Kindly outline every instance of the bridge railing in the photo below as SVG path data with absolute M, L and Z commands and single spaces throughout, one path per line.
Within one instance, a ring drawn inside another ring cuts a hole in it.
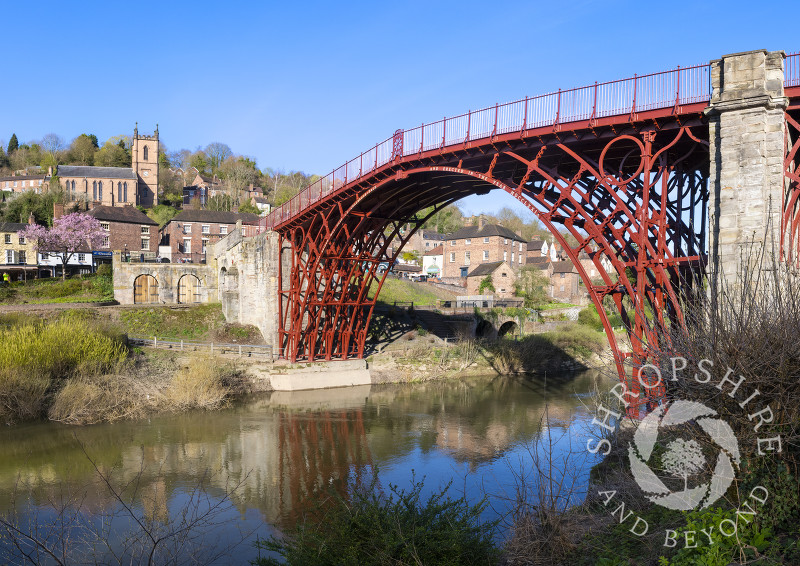
M 306 188 L 288 202 L 272 211 L 261 223 L 263 228 L 272 228 L 288 220 L 329 194 L 385 165 L 397 157 L 439 149 L 499 135 L 580 121 L 592 120 L 641 112 L 702 102 L 710 99 L 710 66 L 705 64 L 607 82 L 545 94 L 466 113 L 397 133 L 402 141 L 402 149 L 397 153 L 395 136 L 390 137 Z
M 787 55 L 785 62 L 785 81 L 784 85 L 786 88 L 800 86 L 800 52 Z

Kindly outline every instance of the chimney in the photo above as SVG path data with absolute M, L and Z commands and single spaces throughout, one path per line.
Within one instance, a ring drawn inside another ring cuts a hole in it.
M 53 168 L 51 164 L 49 167 L 48 165 L 48 176 L 51 177 L 53 176 Z
M 64 211 L 65 207 L 63 203 L 54 203 L 54 209 L 53 220 L 60 218 L 64 215 Z
M 29 214 L 28 223 L 30 225 L 32 225 L 36 223 L 35 220 L 33 213 L 32 212 Z
M 479 215 L 478 220 L 478 226 L 479 230 L 483 228 L 485 221 L 483 215 Z

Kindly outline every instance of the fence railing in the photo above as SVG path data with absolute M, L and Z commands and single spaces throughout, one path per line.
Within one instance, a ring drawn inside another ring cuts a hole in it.
M 164 339 L 154 336 L 128 335 L 128 343 L 132 345 L 152 347 L 187 352 L 207 352 L 213 354 L 233 354 L 248 357 L 257 356 L 272 359 L 273 355 L 273 347 L 269 345 L 252 345 L 206 342 L 182 340 Z
M 784 85 L 786 88 L 800 86 L 800 52 L 787 55 L 785 60 L 784 77 L 785 78 Z
M 312 184 L 290 200 L 274 210 L 261 221 L 260 229 L 273 228 L 298 214 L 320 199 L 353 181 L 370 174 L 395 158 L 453 146 L 513 132 L 520 132 L 541 127 L 622 115 L 631 115 L 650 110 L 674 107 L 710 100 L 710 66 L 705 64 L 580 87 L 523 99 L 474 111 L 408 130 L 399 130 L 391 137 L 363 153 Z
M 556 126 L 573 122 L 629 115 L 656 109 L 673 108 L 677 111 L 683 105 L 705 102 L 711 99 L 710 64 L 704 64 L 667 71 L 558 91 L 474 111 L 408 130 L 398 130 L 395 134 L 306 188 L 286 203 L 275 209 L 259 222 L 258 230 L 271 229 L 295 216 L 334 191 L 373 172 L 396 158 L 459 145 L 495 136 L 549 126 Z M 785 62 L 785 87 L 800 86 L 800 52 L 787 55 Z

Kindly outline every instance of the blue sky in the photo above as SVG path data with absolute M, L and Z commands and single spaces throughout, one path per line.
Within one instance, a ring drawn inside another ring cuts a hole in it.
M 226 142 L 235 152 L 256 158 L 258 166 L 325 174 L 390 135 L 396 128 L 409 128 L 469 110 L 565 88 L 705 62 L 728 53 L 760 48 L 798 52 L 797 7 L 794 2 L 649 2 L 616 0 L 559 2 L 518 1 L 296 2 L 148 2 L 10 2 L 2 2 L 5 70 L 0 93 L 0 141 L 5 145 L 13 132 L 26 143 L 53 131 L 69 141 L 81 133 L 95 133 L 101 141 L 118 134 L 131 134 L 136 120 L 142 133 L 150 133 L 158 122 L 162 140 L 169 150 L 194 149 L 214 141 Z M 467 199 L 461 208 L 474 213 L 516 203 L 493 194 Z

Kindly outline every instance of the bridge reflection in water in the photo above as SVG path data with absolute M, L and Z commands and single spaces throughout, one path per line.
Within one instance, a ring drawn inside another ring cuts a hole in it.
M 589 373 L 560 381 L 551 377 L 546 388 L 543 381 L 518 381 L 501 378 L 475 378 L 456 382 L 403 385 L 366 386 L 309 392 L 276 392 L 222 411 L 155 417 L 147 420 L 94 426 L 76 429 L 47 422 L 4 429 L 0 434 L 5 457 L 0 462 L 0 514 L 10 510 L 15 490 L 30 491 L 30 499 L 18 498 L 16 504 L 23 514 L 46 508 L 66 492 L 78 495 L 86 514 L 99 516 L 117 507 L 75 439 L 81 442 L 102 472 L 111 476 L 112 483 L 138 487 L 132 505 L 150 519 L 165 521 L 180 515 L 191 495 L 191 489 L 203 481 L 211 497 L 219 498 L 233 486 L 241 486 L 231 494 L 233 527 L 236 532 L 243 522 L 265 535 L 261 521 L 280 526 L 296 521 L 306 500 L 317 501 L 332 488 L 343 494 L 348 485 L 367 485 L 377 466 L 383 490 L 389 481 L 408 488 L 413 467 L 418 478 L 426 476 L 426 489 L 435 490 L 451 480 L 476 501 L 483 496 L 482 484 L 491 492 L 493 483 L 504 489 L 512 479 L 506 456 L 515 462 L 527 454 L 525 447 L 539 435 L 542 415 L 547 402 L 551 428 L 567 432 L 592 419 L 579 396 L 593 390 L 599 376 Z

